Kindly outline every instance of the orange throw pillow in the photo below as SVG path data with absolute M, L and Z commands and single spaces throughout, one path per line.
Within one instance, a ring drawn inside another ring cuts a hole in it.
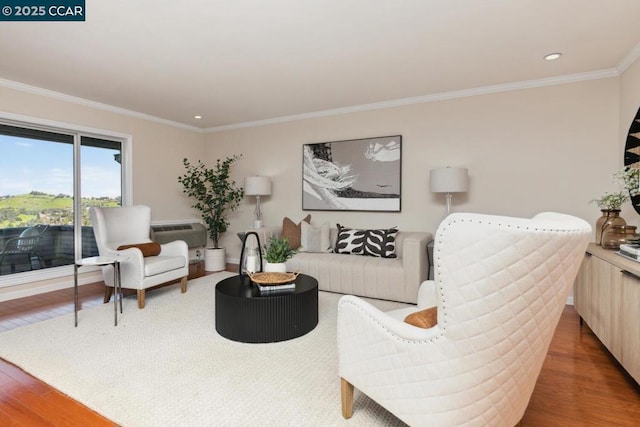
M 413 313 L 407 316 L 404 321 L 414 326 L 427 329 L 432 327 L 437 324 L 437 307 L 432 307 L 430 308 Z
M 156 242 L 149 242 L 147 243 L 131 244 L 119 246 L 116 250 L 123 250 L 131 248 L 138 248 L 142 253 L 143 257 L 156 256 L 160 254 L 161 250 L 161 245 Z
M 287 238 L 290 248 L 296 250 L 301 246 L 301 223 L 295 224 L 290 218 L 286 217 L 283 219 L 281 236 Z M 311 219 L 311 215 L 309 213 L 302 221 L 309 223 Z

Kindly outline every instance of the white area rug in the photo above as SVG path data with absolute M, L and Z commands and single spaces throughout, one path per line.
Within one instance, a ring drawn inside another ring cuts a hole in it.
M 267 344 L 247 344 L 234 342 L 221 337 L 215 330 L 214 301 L 216 283 L 232 273 L 219 273 L 190 281 L 187 294 L 180 294 L 179 286 L 171 286 L 148 292 L 146 308 L 139 311 L 135 298 L 124 298 L 124 314 L 119 315 L 118 327 L 113 326 L 113 303 L 80 311 L 78 328 L 73 327 L 73 314 L 22 327 L 0 334 L 0 356 L 115 422 L 125 426 L 332 426 L 336 425 L 355 426 L 403 425 L 400 421 L 356 389 L 353 418 L 346 420 L 341 417 L 340 388 L 337 367 L 336 323 L 338 294 L 319 292 L 319 325 L 311 332 L 294 340 Z M 371 300 L 382 309 L 391 310 L 405 304 Z

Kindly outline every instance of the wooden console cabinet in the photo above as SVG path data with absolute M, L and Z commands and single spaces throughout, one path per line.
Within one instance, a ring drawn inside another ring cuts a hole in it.
M 634 379 L 640 384 L 640 263 L 622 257 L 612 250 L 607 250 L 590 242 L 574 285 L 574 306 L 580 317 Z

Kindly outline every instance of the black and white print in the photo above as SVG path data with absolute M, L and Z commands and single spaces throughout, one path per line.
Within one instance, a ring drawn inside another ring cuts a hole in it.
M 303 145 L 303 187 L 302 206 L 303 210 L 330 210 L 399 212 L 401 207 L 401 160 L 402 136 L 393 136 L 310 144 Z
M 630 168 L 640 168 L 640 109 L 639 109 L 630 126 L 625 146 L 624 159 L 624 165 Z M 640 213 L 640 195 L 633 195 L 631 198 L 632 204 L 636 212 Z

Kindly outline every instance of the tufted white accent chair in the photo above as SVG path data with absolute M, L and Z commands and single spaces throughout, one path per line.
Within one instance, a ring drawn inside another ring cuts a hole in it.
M 177 279 L 181 279 L 181 293 L 186 292 L 189 266 L 188 245 L 183 241 L 175 241 L 161 245 L 161 253 L 157 256 L 143 257 L 141 250 L 136 248 L 117 250 L 121 245 L 146 243 L 150 242 L 151 211 L 148 206 L 139 205 L 129 207 L 91 208 L 90 214 L 99 254 L 103 256 L 120 256 L 127 259 L 120 262 L 121 280 L 122 288 L 137 289 L 138 307 L 142 309 L 145 305 L 145 290 L 151 287 Z M 104 281 L 107 286 L 105 292 L 105 303 L 109 301 L 113 290 L 113 267 L 109 265 L 102 268 Z
M 584 255 L 591 231 L 590 226 L 580 218 L 554 213 L 541 213 L 530 219 L 456 213 L 448 216 L 438 228 L 434 249 L 435 280 L 424 282 L 420 290 L 418 308 L 385 313 L 355 296 L 343 296 L 339 302 L 338 323 L 339 374 L 341 378 L 343 417 L 350 418 L 352 414 L 354 386 L 410 426 L 513 426 L 519 423 L 527 406 L 560 316 Z M 415 327 L 402 321 L 409 312 L 437 304 L 437 325 L 427 329 Z

